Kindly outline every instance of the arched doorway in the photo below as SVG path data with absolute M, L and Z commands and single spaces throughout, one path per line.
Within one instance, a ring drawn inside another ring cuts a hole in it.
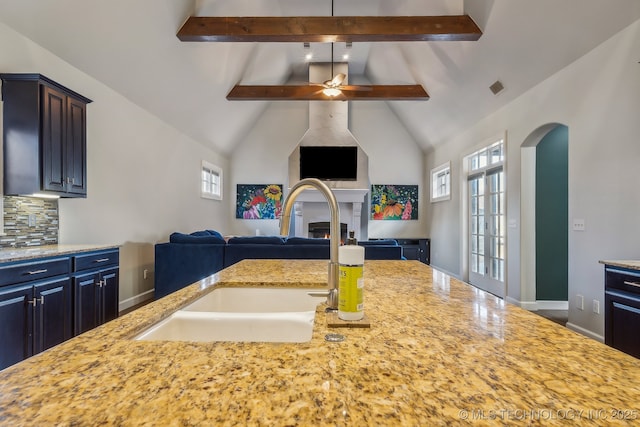
M 521 168 L 522 175 L 521 188 L 521 259 L 522 263 L 521 276 L 521 306 L 531 310 L 545 309 L 564 310 L 568 308 L 568 132 L 567 126 L 557 123 L 551 123 L 540 127 L 531 133 L 522 145 Z

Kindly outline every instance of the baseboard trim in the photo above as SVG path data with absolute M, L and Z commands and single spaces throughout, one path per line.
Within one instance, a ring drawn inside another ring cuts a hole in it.
M 119 313 L 129 308 L 146 301 L 152 299 L 154 296 L 154 289 L 152 289 L 139 294 L 134 296 L 123 301 L 119 302 Z
M 509 296 L 505 296 L 504 300 L 508 303 L 519 307 L 522 307 L 522 305 L 520 301 L 516 299 Z
M 549 301 L 543 300 L 533 301 L 519 301 L 509 297 L 506 297 L 506 301 L 510 303 L 518 306 L 529 311 L 548 310 L 568 310 L 569 306 L 568 301 Z
M 587 337 L 591 338 L 602 343 L 604 343 L 604 337 L 589 330 L 581 327 L 575 324 L 568 322 L 567 322 L 566 326 L 567 328 Z
M 538 310 L 568 310 L 569 306 L 568 301 L 553 301 L 541 300 L 537 300 L 536 305 Z

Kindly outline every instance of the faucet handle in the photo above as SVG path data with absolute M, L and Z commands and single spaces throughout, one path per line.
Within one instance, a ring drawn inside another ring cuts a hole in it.
M 307 295 L 314 297 L 329 297 L 331 292 L 327 289 L 326 291 L 313 291 L 307 292 Z
M 307 292 L 308 295 L 314 297 L 326 297 L 327 299 L 326 304 L 327 302 L 328 309 L 337 310 L 338 304 L 338 289 L 328 289 L 325 291 L 313 291 Z

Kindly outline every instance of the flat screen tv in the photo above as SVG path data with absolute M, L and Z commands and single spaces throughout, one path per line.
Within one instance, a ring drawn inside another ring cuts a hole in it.
M 321 180 L 331 180 L 354 181 L 357 179 L 357 158 L 358 146 L 300 146 L 300 179 L 317 178 Z

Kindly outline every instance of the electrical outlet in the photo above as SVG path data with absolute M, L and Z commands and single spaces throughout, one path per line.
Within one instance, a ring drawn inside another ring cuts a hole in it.
M 600 305 L 599 300 L 595 299 L 593 301 L 593 312 L 596 314 L 600 314 Z
M 584 310 L 584 296 L 578 294 L 577 296 L 576 294 L 576 301 L 575 299 L 576 308 L 579 310 Z
M 149 273 L 148 269 L 144 269 L 143 272 L 143 279 L 145 279 L 145 281 L 148 277 L 148 273 Z
M 585 231 L 585 221 L 584 219 L 576 218 L 573 221 L 573 230 L 576 231 Z
M 28 226 L 31 227 L 35 227 L 36 225 L 36 215 L 34 214 L 29 214 L 28 217 Z

